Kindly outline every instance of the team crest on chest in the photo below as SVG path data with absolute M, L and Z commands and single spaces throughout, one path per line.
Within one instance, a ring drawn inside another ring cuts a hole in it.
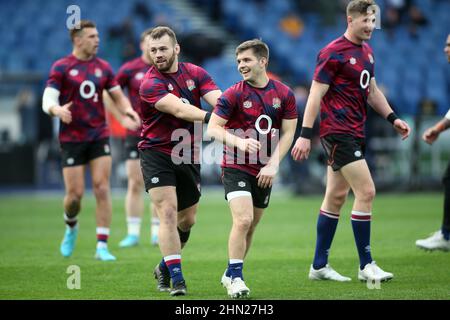
M 281 106 L 281 101 L 278 97 L 274 97 L 276 98 L 273 98 L 272 103 L 273 105 L 271 106 L 275 109 L 279 109 Z
M 191 91 L 196 88 L 195 83 L 192 79 L 188 79 L 190 80 L 186 80 L 186 84 L 189 90 Z
M 350 64 L 355 65 L 357 61 L 356 62 L 356 58 L 352 57 L 349 59 Z
M 374 64 L 374 59 L 372 55 L 373 54 L 368 54 L 369 60 L 371 64 Z
M 136 74 L 135 77 L 136 80 L 142 80 L 144 77 L 144 73 L 142 72 L 140 72 Z
M 243 107 L 246 109 L 248 109 L 252 107 L 252 102 L 248 100 L 243 103 Z
M 102 70 L 98 68 L 96 68 L 95 71 L 95 75 L 97 78 L 101 78 L 102 76 Z
M 71 69 L 69 73 L 70 75 L 71 76 L 76 77 L 79 73 L 80 72 L 76 69 L 72 69 L 72 71 Z
M 174 89 L 173 85 L 169 83 L 168 88 L 169 91 L 173 91 Z

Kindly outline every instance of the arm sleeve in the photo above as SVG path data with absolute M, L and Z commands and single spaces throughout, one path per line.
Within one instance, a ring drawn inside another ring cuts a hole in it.
M 341 64 L 342 56 L 335 52 L 330 50 L 324 49 L 318 54 L 317 61 L 313 79 L 318 82 L 326 84 L 331 84 L 336 74 L 339 69 Z
M 142 82 L 140 87 L 140 91 L 139 93 L 142 100 L 154 106 L 158 101 L 170 93 L 167 88 L 165 82 L 160 79 L 156 78 L 145 78 Z
M 199 88 L 201 97 L 202 96 L 206 95 L 209 91 L 219 90 L 218 86 L 215 83 L 211 77 L 207 72 L 207 71 L 200 67 L 197 67 L 197 74 L 199 82 Z
M 232 89 L 228 89 L 222 94 L 218 100 L 213 112 L 217 115 L 224 119 L 229 120 L 232 114 L 236 104 Z
M 123 65 L 119 70 L 115 77 L 115 79 L 119 85 L 123 88 L 125 88 L 128 86 L 129 80 L 129 71 L 126 67 L 126 65 Z
M 59 91 L 61 91 L 62 84 L 64 76 L 65 69 L 65 65 L 60 64 L 57 62 L 52 65 L 47 82 L 46 83 L 46 87 L 50 87 L 55 89 Z
M 44 91 L 42 103 L 42 108 L 45 113 L 50 114 L 50 110 L 49 112 L 50 107 L 59 105 L 59 99 L 60 91 L 52 87 L 47 87 Z
M 119 83 L 117 81 L 114 76 L 114 73 L 110 65 L 106 63 L 105 70 L 106 68 L 105 72 L 107 73 L 107 81 L 105 87 L 108 91 L 112 91 L 116 89 L 119 87 Z
M 283 115 L 283 119 L 296 119 L 298 118 L 298 114 L 297 109 L 295 96 L 291 90 L 289 90 L 285 101 L 285 106 Z

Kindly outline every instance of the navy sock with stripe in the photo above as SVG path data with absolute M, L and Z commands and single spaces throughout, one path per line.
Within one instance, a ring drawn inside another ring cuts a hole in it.
M 328 212 L 320 209 L 317 225 L 317 236 L 315 254 L 313 264 L 313 268 L 317 270 L 325 267 L 328 261 L 329 250 L 335 234 L 339 219 L 339 214 L 333 213 Z
M 370 243 L 371 214 L 372 213 L 365 213 L 356 211 L 352 211 L 351 219 L 354 236 L 357 249 L 359 255 L 360 263 L 360 269 L 362 270 L 365 266 L 367 264 L 372 262 Z

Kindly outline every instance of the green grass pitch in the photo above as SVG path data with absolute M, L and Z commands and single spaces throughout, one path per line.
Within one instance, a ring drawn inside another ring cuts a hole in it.
M 382 283 L 380 289 L 369 290 L 366 285 L 357 280 L 358 261 L 350 221 L 351 197 L 343 210 L 330 255 L 330 264 L 342 274 L 352 277 L 351 283 L 315 282 L 308 280 L 307 275 L 314 251 L 317 214 L 321 201 L 321 196 L 295 198 L 283 193 L 274 193 L 271 203 L 256 232 L 253 245 L 244 265 L 244 274 L 253 299 L 450 299 L 450 253 L 421 251 L 415 247 L 415 240 L 426 236 L 439 228 L 442 217 L 442 194 L 378 195 L 374 204 L 372 228 L 372 255 L 383 269 L 394 273 L 394 279 L 388 283 Z M 73 257 L 63 258 L 58 251 L 64 230 L 61 196 L 0 196 L 0 299 L 178 299 L 156 291 L 152 271 L 160 257 L 159 249 L 149 244 L 149 214 L 144 217 L 140 246 L 128 249 L 118 249 L 118 243 L 126 233 L 122 196 L 115 194 L 113 224 L 109 244 L 110 250 L 119 259 L 115 262 L 102 262 L 94 260 L 95 240 L 94 200 L 87 191 L 80 217 L 80 233 Z M 196 223 L 187 246 L 182 254 L 183 271 L 188 287 L 188 295 L 182 299 L 204 300 L 211 299 L 228 299 L 219 281 L 227 262 L 227 242 L 231 220 L 227 205 L 221 192 L 205 192 L 201 200 Z M 81 290 L 67 289 L 67 268 L 72 265 L 80 266 L 81 273 Z

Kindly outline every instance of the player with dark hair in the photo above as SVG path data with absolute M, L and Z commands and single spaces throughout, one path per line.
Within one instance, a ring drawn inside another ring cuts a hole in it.
M 351 281 L 337 272 L 328 264 L 328 255 L 338 222 L 340 211 L 351 188 L 355 197 L 351 214 L 352 227 L 360 262 L 358 270 L 358 279 L 362 280 L 385 281 L 393 278 L 393 274 L 382 270 L 371 257 L 370 236 L 372 205 L 375 195 L 375 187 L 365 158 L 364 126 L 366 119 L 368 105 L 393 125 L 394 129 L 405 139 L 409 136 L 410 129 L 407 123 L 398 118 L 377 86 L 374 72 L 375 60 L 373 52 L 367 41 L 371 38 L 376 22 L 376 9 L 374 0 L 352 0 L 347 7 L 347 29 L 344 35 L 333 41 L 320 51 L 310 93 L 304 115 L 301 134 L 292 151 L 292 155 L 295 160 L 307 159 L 311 149 L 312 127 L 320 109 L 320 138 L 328 159 L 326 192 L 321 207 L 317 225 L 317 237 L 315 254 L 308 278 L 320 280 Z
M 137 245 L 139 242 L 141 223 L 144 210 L 144 202 L 142 196 L 142 192 L 144 189 L 144 183 L 140 167 L 138 145 L 142 128 L 135 130 L 127 130 L 125 141 L 126 163 L 126 168 L 128 180 L 127 193 L 125 199 L 125 207 L 128 233 L 126 237 L 120 242 L 119 246 L 123 248 L 131 247 Z M 116 79 L 122 88 L 127 90 L 132 106 L 137 113 L 142 117 L 141 105 L 141 101 L 139 93 L 141 83 L 146 73 L 151 65 L 151 59 L 147 50 L 149 35 L 153 29 L 148 29 L 141 33 L 140 46 L 142 52 L 141 56 L 123 64 L 116 75 Z M 158 245 L 159 219 L 153 205 L 150 205 L 152 214 L 151 221 L 151 245 Z M 108 105 L 112 103 L 106 96 L 105 101 Z
M 212 113 L 204 111 L 200 108 L 200 99 L 202 98 L 213 107 L 222 93 L 205 70 L 193 64 L 177 61 L 180 50 L 175 33 L 169 27 L 155 27 L 150 34 L 148 48 L 153 65 L 146 74 L 142 82 L 140 90 L 143 124 L 142 139 L 139 145 L 142 172 L 144 177 L 145 190 L 149 192 L 150 196 L 160 220 L 159 237 L 159 245 L 163 258 L 153 271 L 160 291 L 170 291 L 171 296 L 186 295 L 186 286 L 181 267 L 181 250 L 188 240 L 191 229 L 195 222 L 196 213 L 201 192 L 199 154 L 198 145 L 201 141 L 202 122 L 208 122 Z M 172 280 L 172 288 L 169 287 Z
M 220 281 L 227 290 L 228 295 L 233 298 L 247 297 L 251 292 L 244 281 L 243 272 L 244 259 L 250 248 L 256 227 L 269 203 L 272 185 L 281 161 L 292 145 L 297 123 L 297 112 L 294 94 L 290 88 L 279 81 L 269 79 L 267 72 L 269 57 L 269 47 L 261 40 L 250 40 L 239 45 L 236 50 L 237 65 L 243 80 L 226 90 L 220 98 L 215 108 L 208 127 L 208 134 L 225 144 L 224 156 L 222 164 L 223 171 L 222 176 L 225 192 L 225 197 L 229 204 L 232 218 L 232 226 L 228 243 L 228 266 Z
M 64 198 L 64 217 L 67 227 L 60 249 L 63 256 L 67 257 L 71 255 L 74 249 L 78 231 L 77 216 L 81 208 L 81 201 L 85 187 L 84 178 L 87 164 L 91 171 L 93 190 L 96 200 L 97 243 L 96 258 L 105 261 L 117 259 L 108 251 L 107 240 L 109 235 L 112 213 L 110 190 L 111 154 L 110 156 L 109 132 L 105 117 L 105 111 L 103 101 L 103 91 L 107 90 L 122 117 L 128 118 L 125 122 L 130 129 L 137 129 L 140 125 L 140 119 L 138 115 L 133 109 L 118 84 L 114 79 L 114 74 L 109 64 L 96 56 L 99 44 L 99 35 L 94 23 L 83 19 L 78 26 L 70 31 L 73 47 L 73 53 L 55 62 L 52 67 L 43 96 L 43 110 L 50 115 L 60 118 L 59 140 L 61 145 L 63 172 L 66 194 Z

